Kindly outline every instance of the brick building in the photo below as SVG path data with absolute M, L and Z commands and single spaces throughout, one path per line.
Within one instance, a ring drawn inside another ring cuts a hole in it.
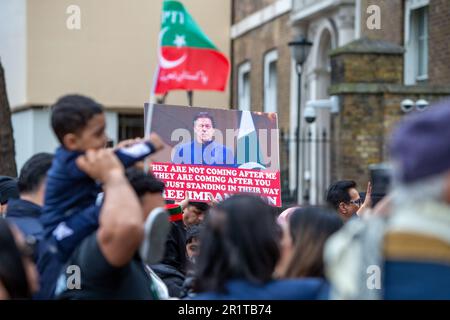
M 420 82 L 433 85 L 450 85 L 450 69 L 447 64 L 450 59 L 450 35 L 448 30 L 450 30 L 450 2 L 446 0 L 361 0 L 361 16 L 360 25 L 361 35 L 374 39 L 378 39 L 386 41 L 402 46 L 406 49 L 405 62 L 405 73 L 408 69 L 414 70 L 414 60 L 418 59 L 421 51 L 421 42 L 424 46 L 426 42 L 418 39 L 428 40 L 428 46 L 427 53 L 423 55 L 422 63 L 427 65 L 426 69 L 428 73 L 424 79 L 417 81 L 407 74 L 405 74 L 405 84 L 420 84 Z M 381 29 L 370 30 L 365 26 L 366 20 L 363 18 L 368 16 L 366 10 L 363 10 L 371 5 L 379 5 L 381 13 L 381 21 L 382 25 Z
M 332 118 L 333 132 L 331 175 L 333 179 L 349 178 L 357 181 L 360 185 L 364 185 L 368 178 L 368 165 L 387 160 L 387 145 L 392 128 L 405 113 L 400 107 L 403 100 L 408 99 L 415 102 L 421 99 L 431 103 L 450 95 L 450 69 L 447 64 L 450 59 L 450 33 L 450 2 L 439 0 L 363 0 L 355 2 L 360 13 L 355 33 L 357 40 L 346 46 L 337 49 L 331 52 L 332 68 L 332 85 L 329 90 L 330 94 L 339 95 L 341 99 L 341 109 L 339 115 Z M 367 19 L 372 13 L 370 5 L 378 5 L 381 21 L 381 29 L 371 29 L 367 28 Z
M 278 111 L 280 124 L 285 140 L 280 143 L 280 155 L 285 201 L 293 200 L 289 195 L 298 196 L 299 202 L 321 203 L 327 186 L 332 181 L 338 179 L 354 179 L 363 187 L 369 178 L 369 165 L 384 162 L 387 158 L 387 143 L 392 127 L 406 113 L 400 108 L 402 100 L 409 99 L 414 102 L 420 99 L 432 102 L 450 94 L 450 69 L 447 65 L 450 60 L 450 2 L 445 0 L 297 0 L 259 1 L 242 0 L 233 2 L 232 13 L 231 45 L 233 70 L 231 100 L 231 105 L 244 110 L 250 108 L 255 111 Z M 300 90 L 295 64 L 289 53 L 287 43 L 299 33 L 313 42 L 311 52 L 302 69 Z M 299 127 L 300 137 L 297 145 L 296 134 L 298 112 L 303 115 L 306 104 L 328 99 L 332 94 L 339 99 L 339 112 L 331 113 L 329 109 L 316 109 L 316 121 L 309 125 L 302 119 Z M 373 28 L 373 22 L 379 22 L 379 28 Z M 299 158 L 295 156 L 299 144 Z M 298 101 L 300 91 L 300 106 Z
M 232 20 L 231 37 L 232 67 L 231 106 L 241 110 L 277 112 L 278 116 L 279 126 L 283 134 L 289 132 L 291 115 L 289 111 L 290 99 L 291 69 L 290 52 L 287 44 L 291 39 L 290 15 L 291 1 L 261 0 L 240 0 L 232 2 Z M 281 169 L 283 182 L 288 184 L 288 149 L 286 145 L 280 145 L 280 148 L 285 151 L 280 153 L 280 162 L 285 164 Z M 289 185 L 284 185 L 283 191 L 289 190 Z

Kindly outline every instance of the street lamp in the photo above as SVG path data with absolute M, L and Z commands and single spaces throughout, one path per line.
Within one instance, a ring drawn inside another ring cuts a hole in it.
M 290 46 L 292 56 L 295 61 L 297 65 L 301 67 L 306 60 L 312 47 L 313 43 L 309 41 L 305 38 L 305 37 L 301 36 L 288 43 L 289 48 Z
M 291 54 L 293 58 L 296 63 L 296 69 L 298 77 L 298 106 L 297 117 L 296 140 L 296 178 L 295 197 L 297 204 L 299 201 L 298 193 L 299 183 L 299 172 L 300 164 L 299 166 L 300 150 L 300 135 L 301 113 L 301 93 L 302 83 L 301 85 L 302 68 L 305 61 L 306 61 L 312 47 L 313 43 L 309 41 L 303 36 L 300 36 L 287 44 L 291 50 Z

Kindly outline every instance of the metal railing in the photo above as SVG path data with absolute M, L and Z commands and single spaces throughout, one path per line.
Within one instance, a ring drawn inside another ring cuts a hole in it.
M 316 159 L 322 158 L 323 160 L 318 162 L 322 165 L 317 165 L 315 174 L 318 188 L 317 192 L 319 195 L 323 194 L 326 187 L 330 169 L 328 166 L 329 148 L 330 141 L 329 136 L 326 130 L 322 130 L 321 134 L 316 138 L 314 138 L 310 129 L 306 132 L 306 137 L 300 139 L 297 132 L 295 138 L 291 138 L 289 134 L 280 129 L 280 166 L 281 188 L 281 195 L 284 208 L 300 203 L 305 204 L 310 204 L 310 194 L 311 182 L 310 178 L 303 176 L 299 183 L 302 184 L 302 199 L 297 199 L 298 190 L 299 186 L 293 190 L 290 189 L 290 170 L 296 170 L 296 166 L 290 166 L 290 152 L 295 152 L 295 150 L 291 150 L 290 146 L 292 142 L 301 149 L 300 159 L 305 160 L 300 166 L 300 173 L 306 170 L 311 171 L 311 154 L 313 151 L 312 145 L 316 144 L 315 153 L 316 151 Z

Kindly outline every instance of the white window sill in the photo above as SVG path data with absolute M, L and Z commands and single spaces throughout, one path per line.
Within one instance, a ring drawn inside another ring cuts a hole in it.
M 427 81 L 428 79 L 428 75 L 421 75 L 416 77 L 416 81 L 419 82 Z

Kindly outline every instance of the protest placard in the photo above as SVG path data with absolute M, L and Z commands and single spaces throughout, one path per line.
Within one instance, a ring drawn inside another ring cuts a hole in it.
M 155 104 L 153 109 L 151 121 L 151 131 L 158 133 L 166 145 L 163 150 L 152 157 L 151 169 L 154 175 L 166 183 L 165 198 L 178 201 L 188 197 L 193 201 L 209 202 L 211 198 L 220 201 L 236 193 L 255 193 L 266 199 L 271 205 L 281 206 L 277 115 L 273 113 L 267 113 L 192 107 L 174 106 Z

